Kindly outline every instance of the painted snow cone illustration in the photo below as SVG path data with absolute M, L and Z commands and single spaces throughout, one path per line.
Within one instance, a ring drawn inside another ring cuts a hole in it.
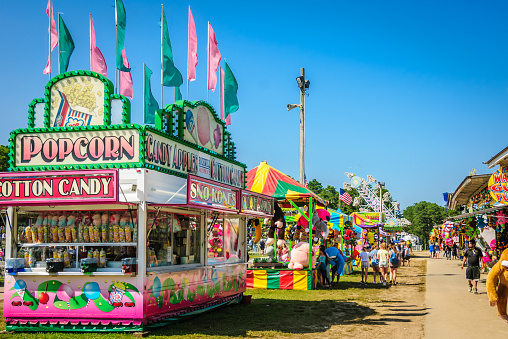
M 195 122 L 194 117 L 194 115 L 191 110 L 187 110 L 185 116 L 186 129 L 187 129 L 194 140 L 197 143 L 196 135 L 197 131 Z
M 24 280 L 17 280 L 14 285 L 14 287 L 16 291 L 21 298 L 24 298 L 24 294 L 26 289 L 26 284 Z

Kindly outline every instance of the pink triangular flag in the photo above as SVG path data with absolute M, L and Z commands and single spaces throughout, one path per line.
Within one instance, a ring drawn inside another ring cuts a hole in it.
M 221 59 L 221 55 L 217 45 L 218 45 L 215 34 L 212 27 L 208 21 L 208 84 L 207 89 L 210 90 L 215 91 L 217 80 L 217 75 L 216 73 L 220 63 Z
M 133 98 L 133 82 L 131 72 L 126 72 L 120 71 L 120 94 L 125 96 L 126 97 Z M 124 64 L 127 68 L 130 68 L 127 57 L 126 58 L 125 46 L 122 51 L 122 56 Z
M 107 67 L 105 59 L 99 49 L 96 45 L 95 33 L 92 16 L 90 14 L 90 28 L 91 50 L 91 71 L 96 72 L 103 75 L 103 76 L 107 77 Z
M 189 5 L 189 16 L 188 21 L 189 19 L 188 43 L 188 57 L 187 78 L 190 82 L 196 80 L 196 67 L 198 63 L 197 46 L 197 38 L 195 25 L 193 16 Z
M 58 44 L 58 36 L 56 28 L 56 26 L 53 14 L 52 0 L 48 0 L 48 2 L 46 12 L 47 15 L 50 20 L 50 27 L 49 25 L 48 30 L 51 40 L 51 47 L 49 53 L 48 61 L 46 66 L 43 72 L 43 74 L 50 74 L 51 72 L 51 53 Z

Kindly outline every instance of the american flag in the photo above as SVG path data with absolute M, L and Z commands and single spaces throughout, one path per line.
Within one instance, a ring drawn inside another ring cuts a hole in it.
M 350 205 L 351 204 L 353 199 L 352 198 L 345 190 L 341 189 L 340 188 L 339 194 L 340 192 L 340 197 L 339 199 L 348 205 Z

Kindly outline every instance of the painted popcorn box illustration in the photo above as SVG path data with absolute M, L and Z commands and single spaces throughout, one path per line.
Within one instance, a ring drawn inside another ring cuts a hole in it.
M 60 104 L 57 115 L 55 121 L 54 127 L 59 127 L 82 126 L 89 126 L 92 118 L 92 115 L 72 109 L 64 93 L 57 91 L 61 99 Z
M 122 299 L 125 293 L 125 289 L 126 289 L 125 285 L 122 283 L 116 283 L 112 286 L 108 301 L 112 306 L 117 307 L 123 306 Z

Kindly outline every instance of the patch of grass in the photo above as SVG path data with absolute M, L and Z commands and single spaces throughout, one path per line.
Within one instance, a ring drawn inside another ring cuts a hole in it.
M 177 323 L 152 331 L 148 338 L 227 338 L 250 337 L 288 337 L 306 335 L 329 337 L 327 331 L 340 325 L 350 325 L 346 331 L 353 331 L 363 324 L 365 318 L 377 314 L 372 305 L 377 302 L 381 302 L 380 292 L 383 288 L 378 284 L 363 285 L 359 283 L 360 279 L 359 272 L 341 277 L 341 282 L 330 289 L 320 289 L 309 291 L 248 289 L 246 294 L 252 295 L 252 303 L 248 305 L 240 304 L 222 308 L 210 313 L 204 314 L 189 320 Z M 133 338 L 131 333 L 57 333 L 18 333 L 11 335 L 6 335 L 5 338 L 51 338 L 80 339 L 84 337 L 88 339 L 101 338 Z M 1 319 L 0 328 L 5 330 L 5 319 Z

